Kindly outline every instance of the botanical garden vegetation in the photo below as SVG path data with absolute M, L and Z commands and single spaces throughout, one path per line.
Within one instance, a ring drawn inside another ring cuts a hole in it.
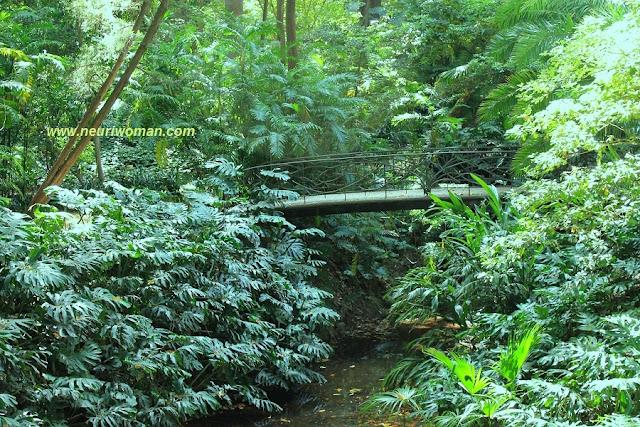
M 358 292 L 386 284 L 390 319 L 400 324 L 422 325 L 439 318 L 447 328 L 430 330 L 408 345 L 409 356 L 387 374 L 383 390 L 369 399 L 363 409 L 421 425 L 518 426 L 640 426 L 640 156 L 637 149 L 640 118 L 640 4 L 635 0 L 497 0 L 270 1 L 4 0 L 0 8 L 0 417 L 1 425 L 179 425 L 244 403 L 265 411 L 280 411 L 272 392 L 323 380 L 315 367 L 333 351 L 326 339 L 344 308 L 331 301 L 336 284 L 320 280 L 324 272 L 336 273 Z M 510 194 L 500 194 L 480 177 L 473 178 L 488 194 L 485 202 L 470 206 L 457 197 L 435 199 L 429 210 L 389 214 L 352 214 L 291 220 L 281 215 L 279 201 L 296 197 L 286 171 L 264 169 L 259 184 L 243 170 L 272 160 L 321 154 L 507 145 L 518 151 L 511 167 L 521 185 Z M 77 127 L 196 128 L 195 137 L 111 137 L 71 141 L 46 129 Z M 47 203 L 37 195 L 41 183 L 46 189 Z

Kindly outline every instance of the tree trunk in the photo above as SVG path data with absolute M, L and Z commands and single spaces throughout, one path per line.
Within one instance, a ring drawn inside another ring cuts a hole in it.
M 278 36 L 280 47 L 281 53 L 280 51 L 281 58 L 284 64 L 286 61 L 286 41 L 285 37 L 284 14 L 284 0 L 277 0 L 276 7 L 276 21 Z
M 369 4 L 369 0 L 366 0 L 362 3 L 365 3 L 360 7 L 361 19 L 361 24 L 364 26 L 368 26 L 370 23 Z
M 298 48 L 296 40 L 296 0 L 286 0 L 286 40 L 288 64 L 290 70 L 296 67 L 298 55 Z
M 135 35 L 140 29 L 152 0 L 144 0 L 138 15 L 132 29 L 133 34 L 127 41 L 124 46 L 105 81 L 93 98 L 83 117 L 78 125 L 77 129 L 85 128 L 89 125 L 95 114 L 100 104 L 103 100 L 108 90 L 113 84 L 122 65 L 128 54 Z M 31 204 L 40 203 L 46 203 L 47 199 L 44 193 L 44 189 L 53 184 L 53 178 L 55 173 L 60 169 L 74 147 L 80 135 L 78 132 L 69 138 L 69 140 L 51 167 L 47 176 L 34 195 Z
M 361 22 L 363 26 L 369 26 L 373 18 L 374 19 L 378 19 L 381 15 L 377 9 L 382 7 L 382 0 L 366 0 L 363 5 L 360 9 L 361 15 L 362 15 Z
M 94 150 L 95 154 L 96 170 L 98 182 L 100 187 L 102 187 L 104 183 L 105 179 L 104 172 L 102 164 L 101 145 L 101 136 L 96 136 L 94 140 Z
M 224 2 L 227 10 L 237 16 L 239 16 L 243 14 L 243 0 L 225 0 Z
M 87 127 L 106 92 L 115 78 L 119 69 L 129 52 L 132 40 L 129 40 L 117 60 L 112 71 L 98 93 L 95 97 L 77 129 L 76 133 L 67 144 L 50 170 L 47 176 L 32 199 L 32 205 L 38 203 L 45 203 L 49 200 L 44 192 L 45 188 L 54 185 L 59 185 L 69 171 L 75 164 L 83 151 L 91 141 L 93 137 L 91 135 L 81 136 L 80 133 L 82 129 Z M 96 129 L 100 127 L 123 90 L 126 86 L 132 74 L 137 67 L 148 46 L 155 36 L 164 15 L 168 8 L 168 0 L 162 0 L 145 35 L 120 79 L 91 124 L 90 129 Z M 144 8 L 148 7 L 149 1 L 145 1 L 133 29 L 139 29 L 144 18 Z
M 269 1 L 267 0 L 263 0 L 262 9 L 262 23 L 265 24 L 268 18 L 268 13 Z M 260 37 L 261 40 L 264 40 L 264 32 Z

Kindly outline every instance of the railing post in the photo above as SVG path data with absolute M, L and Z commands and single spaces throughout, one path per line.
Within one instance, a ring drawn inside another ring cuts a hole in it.
M 387 164 L 385 161 L 383 164 L 383 183 L 385 194 L 385 200 L 387 197 Z

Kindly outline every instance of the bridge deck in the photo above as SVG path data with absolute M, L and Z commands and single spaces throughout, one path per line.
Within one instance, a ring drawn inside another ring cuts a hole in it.
M 287 217 L 296 217 L 342 213 L 420 209 L 424 209 L 430 206 L 432 201 L 427 193 L 421 189 L 411 190 L 386 190 L 304 196 L 297 200 L 284 202 L 281 208 Z M 449 197 L 449 191 L 459 196 L 466 201 L 476 201 L 486 198 L 484 190 L 480 187 L 470 186 L 466 187 L 456 186 L 432 188 L 431 193 L 446 201 Z M 499 193 L 508 192 L 513 187 L 496 187 Z

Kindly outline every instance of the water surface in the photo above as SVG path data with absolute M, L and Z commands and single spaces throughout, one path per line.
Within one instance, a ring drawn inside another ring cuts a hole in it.
M 359 411 L 360 405 L 373 393 L 380 390 L 383 377 L 401 357 L 399 344 L 387 343 L 372 348 L 364 354 L 352 356 L 341 356 L 325 362 L 317 368 L 326 377 L 327 382 L 323 384 L 305 385 L 296 390 L 289 401 L 282 403 L 285 411 L 270 416 L 264 415 L 247 414 L 239 411 L 192 424 L 193 427 L 217 426 L 232 427 L 341 427 L 394 425 L 385 423 Z

